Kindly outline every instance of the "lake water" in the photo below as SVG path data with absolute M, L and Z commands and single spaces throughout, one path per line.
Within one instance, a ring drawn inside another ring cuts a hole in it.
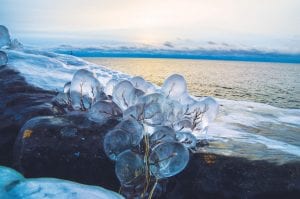
M 177 73 L 183 75 L 186 79 L 190 93 L 196 96 L 213 96 L 219 98 L 237 100 L 258 102 L 284 108 L 300 108 L 300 64 L 273 63 L 255 62 L 224 61 L 202 60 L 178 59 L 160 59 L 138 58 L 84 58 L 89 61 L 131 75 L 138 75 L 143 77 L 149 81 L 161 85 L 166 77 L 172 74 Z

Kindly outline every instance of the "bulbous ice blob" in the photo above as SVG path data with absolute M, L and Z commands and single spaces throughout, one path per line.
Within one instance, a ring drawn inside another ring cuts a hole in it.
M 185 147 L 189 148 L 193 148 L 196 147 L 197 142 L 197 138 L 192 134 L 189 132 L 176 132 L 176 138 L 178 142 L 182 143 Z
M 94 77 L 93 73 L 84 69 L 81 69 L 76 72 L 73 77 L 71 84 L 70 91 L 70 95 L 72 103 L 73 108 L 76 110 L 85 110 L 91 108 L 92 104 L 93 104 L 97 101 L 102 100 L 107 98 L 103 92 L 103 87 L 96 77 Z
M 106 94 L 107 95 L 112 96 L 113 91 L 114 87 L 118 84 L 119 81 L 116 79 L 110 79 L 107 83 L 104 89 L 104 91 Z
M 68 93 L 69 95 L 70 92 L 71 82 L 67 82 L 66 84 L 65 82 L 64 89 L 64 93 Z
M 183 76 L 176 74 L 169 76 L 164 82 L 161 89 L 163 89 L 162 90 L 166 96 L 172 99 L 177 100 L 185 93 L 187 92 L 187 87 L 186 82 Z
M 125 131 L 129 133 L 131 137 L 131 142 L 133 146 L 139 145 L 141 140 L 142 140 L 144 132 L 143 127 L 141 124 L 134 119 L 126 119 L 128 120 L 124 120 L 118 124 L 115 128 L 116 129 L 120 129 Z
M 103 142 L 104 147 L 104 150 L 106 154 L 110 159 L 115 161 L 120 153 L 132 147 L 131 142 L 131 138 L 130 134 L 129 134 L 123 130 L 119 129 L 115 129 L 107 133 L 104 138 L 104 144 Z
M 135 153 L 130 150 L 126 150 L 118 155 L 117 158 L 115 168 L 115 172 L 119 180 L 122 185 L 127 184 L 128 184 L 133 181 L 144 173 L 144 164 L 143 157 L 140 155 Z
M 8 29 L 5 26 L 1 25 L 0 26 L 0 48 L 4 47 L 8 46 L 6 47 L 10 46 L 11 42 L 11 41 Z
M 205 97 L 204 99 L 199 102 L 201 102 L 205 104 L 207 111 L 206 109 L 205 115 L 210 123 L 211 122 L 216 118 L 216 117 L 218 113 L 219 109 L 219 105 L 216 101 L 216 100 L 211 97 Z
M 146 82 L 143 78 L 139 76 L 136 76 L 132 78 L 131 77 L 130 81 L 135 88 L 143 90 L 144 86 L 146 83 Z
M 126 109 L 123 113 L 123 119 L 128 119 L 133 118 L 138 121 L 143 121 L 144 117 L 144 106 L 142 104 L 139 104 L 132 106 Z
M 169 126 L 173 126 L 178 120 L 182 119 L 183 115 L 183 108 L 181 104 L 177 101 L 173 100 L 165 100 L 163 104 L 162 105 L 162 109 L 164 116 L 164 124 Z
M 176 136 L 175 132 L 172 128 L 165 126 L 159 126 L 155 128 L 154 132 L 150 137 L 150 144 L 152 147 L 156 145 L 157 144 L 167 142 L 175 142 L 176 140 Z
M 1 51 L 0 52 L 0 66 L 5 66 L 7 64 L 8 60 L 7 54 L 5 52 Z
M 149 94 L 142 96 L 138 99 L 138 103 L 141 104 L 147 105 L 152 103 L 156 103 L 163 104 L 165 100 L 165 96 L 159 93 L 151 93 L 153 94 Z
M 121 110 L 114 102 L 110 101 L 106 101 L 102 100 L 104 101 L 99 101 L 94 104 L 89 111 L 89 119 L 96 122 L 103 124 L 108 120 L 114 118 L 118 118 L 122 117 L 122 112 Z
M 156 146 L 152 151 L 150 155 L 149 162 L 150 160 L 150 169 L 152 174 L 158 179 L 170 177 L 175 175 L 182 171 L 186 166 L 189 160 L 189 152 L 186 147 L 184 147 L 181 143 L 175 142 L 165 142 L 167 143 L 162 143 Z
M 155 103 L 151 103 L 144 106 L 143 122 L 150 126 L 161 125 L 164 121 L 164 117 L 161 108 L 160 104 L 153 102 Z
M 189 119 L 192 125 L 191 124 L 191 129 L 194 130 L 197 125 L 203 121 L 203 119 L 204 115 L 207 110 L 206 104 L 200 101 L 197 101 L 193 104 L 188 106 L 186 110 L 184 111 L 184 115 L 185 119 Z
M 145 94 L 144 93 L 142 90 L 134 88 L 134 89 L 130 91 L 128 99 L 128 103 L 130 107 L 131 106 L 134 105 L 138 103 L 138 99 Z
M 124 80 L 120 82 L 114 87 L 112 97 L 113 97 L 113 101 L 124 111 L 125 110 L 129 107 L 133 105 L 134 105 L 132 101 L 132 97 L 131 95 L 134 89 L 135 89 L 133 85 L 129 81 L 125 80 Z
M 187 93 L 183 93 L 177 100 L 178 101 L 183 105 L 187 105 L 192 104 L 196 102 L 196 100 L 192 97 L 186 92 Z

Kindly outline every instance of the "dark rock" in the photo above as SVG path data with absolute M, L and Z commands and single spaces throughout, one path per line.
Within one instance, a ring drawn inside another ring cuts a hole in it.
M 199 198 L 229 198 L 227 199 L 236 198 L 259 198 L 263 199 L 270 198 L 299 198 L 300 194 L 300 161 L 287 163 L 282 165 L 279 165 L 265 161 L 253 161 L 243 158 L 224 156 L 219 155 L 198 153 L 193 155 L 187 167 L 183 172 L 169 180 L 166 192 L 163 198 L 187 199 L 191 198 L 195 199 Z
M 105 125 L 100 125 L 87 119 L 84 113 L 73 114 L 62 116 L 50 116 L 36 117 L 25 123 L 20 132 L 16 141 L 14 154 L 15 160 L 15 167 L 26 177 L 53 177 L 65 179 L 87 184 L 92 184 L 99 185 L 114 190 L 118 190 L 119 184 L 114 171 L 114 163 L 108 159 L 103 149 L 103 143 L 104 135 L 119 122 L 115 120 L 109 120 Z
M 26 83 L 25 79 L 19 75 L 19 73 L 13 70 L 8 68 L 7 66 L 0 67 L 0 126 L 0 165 L 11 166 L 12 160 L 12 152 L 14 143 L 18 133 L 21 127 L 26 121 L 35 116 L 48 115 L 53 115 L 52 106 L 53 105 L 49 104 L 55 93 L 51 91 L 47 91 L 37 88 Z

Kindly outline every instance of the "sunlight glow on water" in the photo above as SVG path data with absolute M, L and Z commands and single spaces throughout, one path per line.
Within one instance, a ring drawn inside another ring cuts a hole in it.
M 145 79 L 158 85 L 162 84 L 165 78 L 172 74 L 177 73 L 183 75 L 186 79 L 190 93 L 196 96 L 213 96 L 219 98 L 237 100 L 258 102 L 284 108 L 300 108 L 300 64 L 265 63 L 261 62 L 218 61 L 206 60 L 170 59 L 129 58 L 84 58 L 87 60 L 94 63 L 105 66 L 111 69 L 123 72 L 132 75 L 136 75 L 143 76 Z

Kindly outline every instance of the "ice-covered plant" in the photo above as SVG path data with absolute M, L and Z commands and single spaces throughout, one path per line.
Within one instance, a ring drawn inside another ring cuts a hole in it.
M 111 79 L 104 88 L 93 74 L 83 69 L 76 72 L 71 82 L 65 85 L 63 93 L 58 94 L 55 100 L 66 106 L 71 106 L 74 110 L 87 112 L 89 119 L 99 123 L 104 123 L 109 119 L 114 118 L 120 120 L 119 124 L 105 135 L 103 144 L 105 152 L 110 159 L 115 162 L 115 172 L 121 184 L 120 192 L 127 197 L 150 198 L 155 194 L 156 187 L 160 186 L 160 180 L 168 178 L 181 172 L 187 166 L 189 159 L 189 153 L 196 151 L 196 144 L 199 140 L 194 136 L 203 133 L 207 134 L 208 123 L 214 120 L 218 112 L 219 105 L 213 98 L 207 97 L 199 100 L 189 95 L 187 91 L 187 87 L 185 79 L 180 75 L 176 74 L 167 78 L 161 88 L 156 87 L 146 81 L 141 77 L 134 77 L 130 79 L 124 80 Z

